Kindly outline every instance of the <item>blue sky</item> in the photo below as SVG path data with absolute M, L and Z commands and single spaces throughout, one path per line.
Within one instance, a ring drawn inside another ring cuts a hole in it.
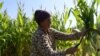
M 2 10 L 3 12 L 6 8 L 8 15 L 12 18 L 16 18 L 17 14 L 18 6 L 17 7 L 17 2 L 20 3 L 21 1 L 21 4 L 24 4 L 24 12 L 26 12 L 26 14 L 28 17 L 32 17 L 32 12 L 33 14 L 32 9 L 34 10 L 34 11 L 38 9 L 41 9 L 42 6 L 43 11 L 45 9 L 49 12 L 57 12 L 58 10 L 61 14 L 64 10 L 64 6 L 65 4 L 67 8 L 70 8 L 74 6 L 73 1 L 74 0 L 2 0 L 4 3 Z M 71 18 L 73 18 L 73 21 L 72 26 L 75 26 L 76 20 L 75 22 L 75 18 L 71 15 Z M 68 20 L 68 24 L 67 22 L 66 26 L 67 28 L 70 23 Z M 56 7 L 56 11 L 55 11 L 54 7 Z
M 64 1 L 60 0 L 1 0 L 4 1 L 3 10 L 2 8 L 3 12 L 6 8 L 7 9 L 8 15 L 12 17 L 10 18 L 15 18 L 17 13 L 18 8 L 17 3 L 17 2 L 21 2 L 21 4 L 24 4 L 24 8 L 25 10 L 24 11 L 26 12 L 27 16 L 31 17 L 32 15 L 32 9 L 37 10 L 35 9 L 40 9 L 41 5 L 43 10 L 44 9 L 45 9 L 50 12 L 54 12 L 54 10 L 55 12 L 54 7 L 56 7 L 57 11 L 62 12 L 63 12 L 64 6 L 65 5 L 67 5 L 65 6 L 69 8 L 73 6 L 73 0 L 62 0 Z
M 32 17 L 32 12 L 33 14 L 32 9 L 34 10 L 34 11 L 41 8 L 42 6 L 43 11 L 45 9 L 49 12 L 57 12 L 58 10 L 61 14 L 64 10 L 64 6 L 65 4 L 67 9 L 68 8 L 74 7 L 74 3 L 72 2 L 75 0 L 0 0 L 1 1 L 3 1 L 4 2 L 2 10 L 3 12 L 6 8 L 8 15 L 12 18 L 16 18 L 18 10 L 17 1 L 18 3 L 22 2 L 20 3 L 25 5 L 24 6 L 23 9 L 24 7 L 24 12 L 26 12 L 26 14 L 28 17 Z M 74 16 L 71 14 L 69 18 L 70 19 L 72 20 L 72 25 L 70 26 L 75 26 L 76 24 L 76 22 Z M 68 20 L 68 24 L 67 22 L 66 26 L 67 28 L 70 23 Z M 56 11 L 55 11 L 54 7 L 56 7 Z M 85 1 L 89 1 L 91 0 L 87 0 Z M 100 10 L 99 11 L 100 13 Z

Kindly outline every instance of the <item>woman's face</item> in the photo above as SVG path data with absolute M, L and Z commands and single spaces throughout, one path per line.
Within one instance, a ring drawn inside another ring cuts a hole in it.
M 41 25 L 42 27 L 47 29 L 50 28 L 51 20 L 49 16 L 47 19 L 45 19 L 42 23 L 41 21 Z

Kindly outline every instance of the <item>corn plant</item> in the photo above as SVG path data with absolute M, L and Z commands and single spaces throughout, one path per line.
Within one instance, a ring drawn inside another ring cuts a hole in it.
M 12 19 L 8 15 L 6 9 L 2 14 L 1 10 L 3 5 L 3 2 L 1 2 L 0 5 L 0 56 L 30 56 L 32 43 L 31 41 L 32 39 L 32 32 L 33 32 L 37 29 L 37 25 L 35 21 L 34 20 L 34 16 L 33 17 L 33 18 L 26 17 L 26 13 L 24 13 L 24 11 L 23 6 L 22 8 L 20 4 L 18 4 L 18 9 L 19 7 L 17 17 L 18 18 Z M 76 7 L 72 9 L 72 12 L 75 17 L 77 21 L 77 29 L 83 30 L 84 29 L 90 28 L 97 29 L 99 30 L 100 28 L 99 23 L 100 25 L 100 14 L 99 16 L 96 14 L 97 12 L 95 7 L 96 3 L 98 7 L 99 3 L 99 0 L 93 0 L 92 4 L 89 7 L 87 4 L 85 0 L 78 0 L 77 3 L 78 3 Z M 100 43 L 99 45 L 100 40 L 99 42 L 100 37 L 99 34 L 98 35 L 96 31 L 95 33 L 91 31 L 91 32 L 88 33 L 85 37 L 86 37 L 83 41 L 80 47 L 79 46 L 80 50 L 76 53 L 76 56 L 85 56 L 85 54 L 87 54 L 91 56 L 98 56 L 100 55 L 98 51 L 98 50 Z M 51 14 L 52 15 L 51 18 L 52 22 L 51 27 L 52 27 L 60 31 L 67 33 L 74 33 L 71 28 L 66 29 L 65 26 L 70 15 L 71 10 L 69 10 L 65 8 L 64 10 L 65 10 L 61 15 L 61 17 L 59 13 Z M 60 41 L 58 40 L 56 44 L 57 49 L 62 50 L 63 50 L 70 47 L 74 44 L 73 41 Z M 94 15 L 96 15 L 97 21 L 96 25 L 95 23 L 94 25 Z M 33 11 L 33 16 L 34 14 L 34 13 Z M 78 42 L 77 40 L 76 43 Z
M 21 7 L 19 7 L 18 14 L 17 15 L 17 19 L 12 19 L 8 16 L 6 11 L 3 12 L 5 13 L 0 13 L 0 56 L 28 56 L 31 52 L 31 37 L 32 33 L 36 28 L 37 26 L 34 20 L 33 22 L 33 19 L 28 19 L 30 18 L 26 17 L 25 12 L 24 14 Z M 4 3 L 0 3 L 0 7 L 2 7 L 2 4 Z
M 74 16 L 75 16 L 77 21 L 81 20 L 80 21 L 78 25 L 79 27 L 81 22 L 81 24 L 84 24 L 83 28 L 84 27 L 86 29 L 93 28 L 93 29 L 97 27 L 95 26 L 94 21 L 94 16 L 97 16 L 97 14 L 95 6 L 97 1 L 95 0 L 94 0 L 90 3 L 93 3 L 91 5 L 87 5 L 86 1 L 84 0 L 79 0 L 77 1 L 78 3 L 74 10 L 73 11 Z M 82 52 L 82 56 L 85 56 L 86 54 L 91 56 L 92 55 L 96 55 L 97 56 L 97 52 L 96 54 L 97 50 L 95 43 L 98 43 L 96 42 L 97 40 L 96 34 L 97 36 L 97 34 L 92 33 L 94 32 L 90 32 L 86 35 L 86 39 L 83 41 L 82 46 L 83 51 Z M 88 49 L 88 50 L 87 51 L 87 49 Z
M 66 32 L 67 34 L 67 31 L 71 31 L 71 29 L 69 29 L 69 30 L 65 28 L 66 23 L 70 14 L 70 9 L 69 11 L 66 7 L 66 9 L 63 10 L 65 10 L 63 14 L 62 14 L 60 17 L 59 12 L 56 12 L 54 15 L 53 13 L 51 19 L 52 17 L 51 21 L 52 19 L 51 23 L 52 21 L 51 27 L 63 32 Z M 57 49 L 62 50 L 64 50 L 66 47 L 71 46 L 71 43 L 69 43 L 65 41 L 61 41 L 57 40 L 56 43 L 57 47 L 56 45 Z

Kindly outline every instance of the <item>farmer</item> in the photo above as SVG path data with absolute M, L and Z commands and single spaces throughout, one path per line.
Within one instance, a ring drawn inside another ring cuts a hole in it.
M 56 30 L 52 28 L 50 28 L 51 20 L 50 15 L 47 11 L 41 10 L 36 10 L 34 15 L 36 23 L 38 24 L 38 28 L 34 33 L 32 39 L 32 52 L 31 56 L 66 56 L 68 54 L 72 54 L 78 49 L 74 47 L 71 47 L 71 48 L 64 50 L 66 51 L 57 51 L 55 47 L 55 40 L 64 40 L 62 41 L 71 40 L 76 40 L 80 39 L 81 35 L 82 36 L 87 32 L 89 31 L 87 30 L 86 30 L 82 32 L 77 33 L 68 35 L 62 32 Z

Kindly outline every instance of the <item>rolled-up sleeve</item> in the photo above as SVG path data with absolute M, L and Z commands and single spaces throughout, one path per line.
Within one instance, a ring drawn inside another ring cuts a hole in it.
M 38 40 L 37 47 L 40 52 L 43 56 L 65 56 L 66 55 L 65 51 L 59 51 L 53 50 L 53 49 L 50 45 L 49 43 L 48 45 L 48 42 L 46 38 L 48 37 L 44 35 L 43 35 L 39 37 L 38 36 Z
M 51 29 L 55 38 L 55 39 L 62 40 L 75 40 L 80 39 L 81 35 L 82 37 L 83 35 L 86 31 L 80 32 L 78 32 L 74 34 L 68 34 L 58 31 L 54 29 Z

